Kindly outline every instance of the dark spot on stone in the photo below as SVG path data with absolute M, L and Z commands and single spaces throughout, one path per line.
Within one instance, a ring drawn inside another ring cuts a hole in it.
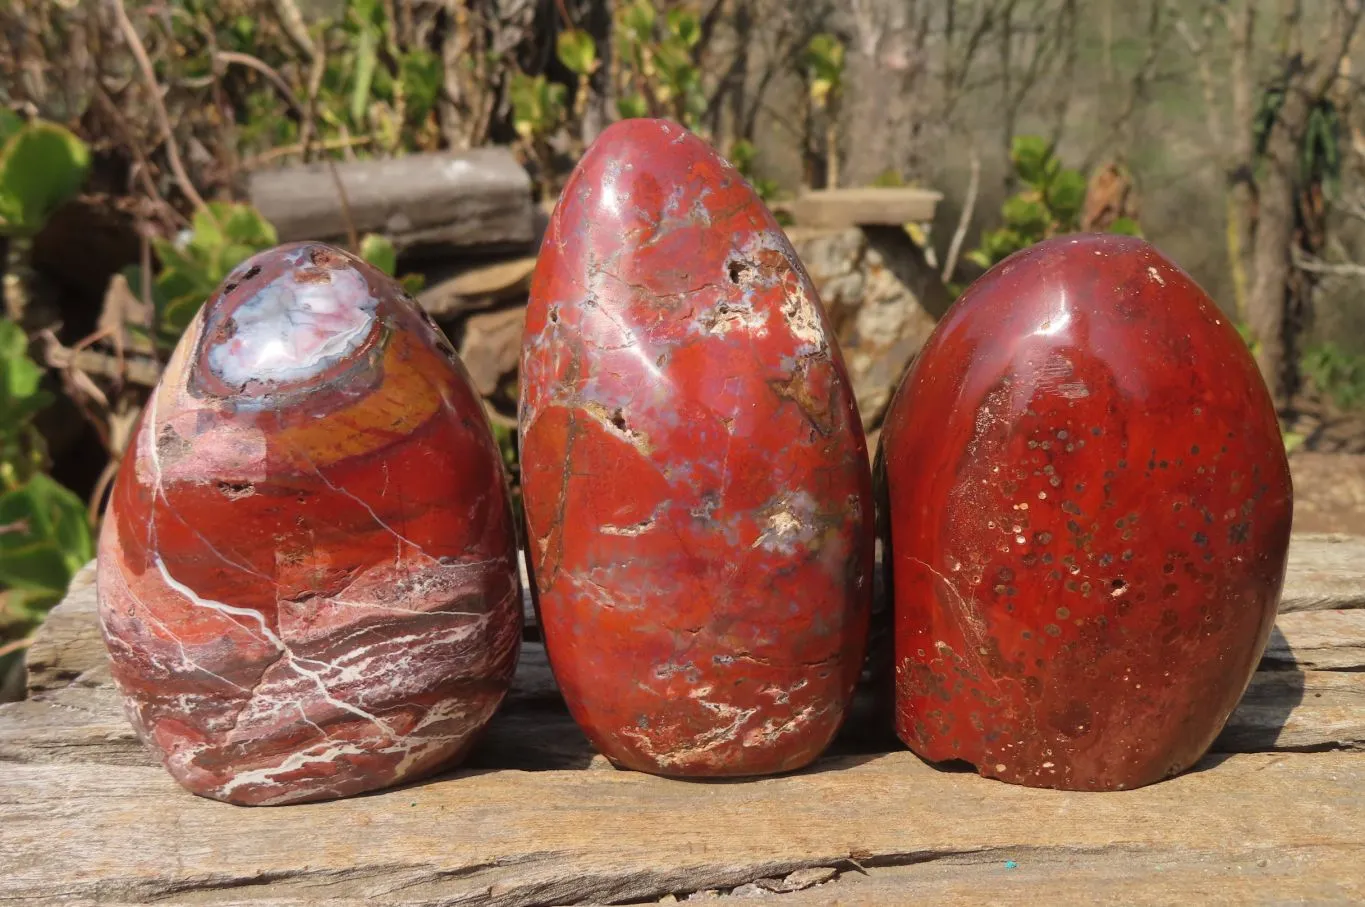
M 559 323 L 559 313 L 557 307 L 552 307 L 549 312 L 549 320 L 553 323 Z
M 1196 545 L 1203 546 L 1207 545 L 1208 541 L 1207 537 L 1201 532 L 1197 532 L 1193 534 L 1193 540 Z
M 1122 578 L 1115 578 L 1110 584 L 1112 589 L 1116 592 L 1121 592 L 1126 590 L 1127 584 Z
M 218 491 L 230 500 L 237 500 L 248 497 L 254 494 L 256 489 L 253 484 L 249 482 L 234 482 L 220 481 L 215 484 Z
M 1162 598 L 1170 598 L 1175 596 L 1178 592 L 1178 586 L 1173 583 L 1168 583 L 1163 586 L 1162 593 Z
M 627 423 L 622 410 L 618 408 L 614 410 L 611 416 L 611 422 L 617 429 L 623 432 L 627 431 Z
M 330 249 L 318 246 L 311 249 L 309 253 L 309 259 L 315 267 L 334 269 L 345 265 L 346 261 Z
M 1164 564 L 1162 568 L 1163 573 L 1168 575 L 1173 574 L 1175 568 L 1173 563 L 1167 562 L 1169 563 Z
M 734 285 L 739 286 L 751 280 L 756 276 L 757 266 L 752 262 L 741 259 L 732 259 L 727 264 L 727 273 L 729 281 Z
M 1229 543 L 1234 544 L 1243 544 L 1248 540 L 1250 524 L 1246 522 L 1242 522 L 1230 526 L 1228 534 Z

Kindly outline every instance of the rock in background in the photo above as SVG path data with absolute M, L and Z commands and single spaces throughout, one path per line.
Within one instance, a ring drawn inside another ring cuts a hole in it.
M 903 228 L 889 225 L 870 225 L 836 230 L 791 229 L 788 234 L 806 267 L 833 322 L 850 375 L 864 426 L 869 432 L 880 425 L 892 393 L 951 300 L 937 274 L 926 264 L 923 254 Z

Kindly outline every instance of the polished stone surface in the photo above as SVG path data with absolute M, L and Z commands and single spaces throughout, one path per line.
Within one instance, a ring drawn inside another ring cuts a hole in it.
M 628 120 L 607 129 L 582 160 L 556 207 L 534 279 L 521 372 L 522 471 L 530 558 L 550 662 L 570 709 L 595 746 L 619 766 L 677 776 L 741 776 L 787 771 L 806 765 L 826 747 L 845 714 L 863 656 L 870 599 L 873 540 L 871 481 L 864 438 L 844 366 L 810 281 L 774 218 L 738 173 L 696 136 L 661 120 Z
M 502 700 L 515 667 L 522 623 L 512 515 L 501 462 L 477 395 L 444 336 L 390 278 L 336 248 L 299 243 L 260 254 L 236 269 L 187 330 L 149 401 L 115 484 L 100 540 L 98 575 L 101 620 L 117 684 L 135 728 L 180 783 L 197 794 L 239 804 L 278 804 L 344 796 L 409 780 L 456 763 Z
M 894 594 L 898 734 L 914 751 L 931 760 L 967 759 L 983 774 L 1024 785 L 1078 789 L 1121 789 L 1152 783 L 1188 767 L 1208 748 L 1246 687 L 1271 631 L 1285 567 L 1293 498 L 1284 449 L 1267 390 L 1233 325 L 1186 275 L 1141 239 L 1091 235 L 1050 239 L 999 264 L 969 289 L 941 322 L 893 401 L 881 440 Z

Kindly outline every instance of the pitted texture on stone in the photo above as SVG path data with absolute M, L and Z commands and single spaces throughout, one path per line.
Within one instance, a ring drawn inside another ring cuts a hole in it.
M 1026 785 L 1075 789 L 1119 789 L 1148 784 L 1189 767 L 1207 750 L 1239 699 L 1267 643 L 1284 574 L 1291 517 L 1291 483 L 1275 414 L 1249 353 L 1232 326 L 1192 280 L 1143 241 L 1113 235 L 1053 239 L 1007 259 L 967 291 L 941 323 L 895 397 L 882 436 L 896 624 L 897 726 L 901 738 L 926 759 L 967 759 L 986 775 Z
M 447 342 L 388 278 L 347 254 L 315 244 L 264 252 L 236 270 L 187 331 L 151 398 L 115 485 L 99 546 L 101 619 L 116 681 L 134 726 L 181 784 L 201 795 L 244 804 L 275 804 L 344 796 L 427 774 L 460 758 L 501 701 L 514 669 L 521 627 L 514 531 L 500 460 L 476 395 Z
M 818 756 L 840 724 L 860 669 L 870 600 L 873 524 L 865 442 L 845 372 L 814 291 L 779 226 L 739 174 L 693 134 L 661 121 L 630 120 L 606 131 L 574 171 L 551 222 L 532 287 L 521 376 L 522 467 L 530 557 L 549 656 L 570 708 L 598 749 L 621 766 L 675 775 L 749 775 L 796 769 Z

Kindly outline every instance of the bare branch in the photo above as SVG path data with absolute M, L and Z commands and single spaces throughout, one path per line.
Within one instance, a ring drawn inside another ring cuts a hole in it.
M 165 140 L 168 163 L 180 190 L 197 210 L 207 213 L 209 209 L 189 178 L 181 160 L 174 133 L 151 62 L 144 46 L 126 11 L 123 0 L 115 0 L 113 7 L 121 32 L 133 55 L 144 81 Z
M 945 284 L 950 280 L 956 268 L 958 259 L 973 216 L 979 189 L 981 166 L 980 158 L 974 147 L 971 152 L 971 171 L 966 195 L 961 213 L 947 253 L 942 273 L 942 279 Z

